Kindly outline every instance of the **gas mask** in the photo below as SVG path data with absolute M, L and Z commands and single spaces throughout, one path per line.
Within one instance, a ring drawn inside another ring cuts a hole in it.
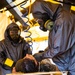
M 41 0 L 37 0 L 32 4 L 31 11 L 32 13 L 34 18 L 37 19 L 38 19 L 38 24 L 39 22 L 40 28 L 41 30 L 45 31 L 49 30 L 49 31 L 53 29 L 53 25 L 55 20 L 56 20 L 58 14 L 61 10 L 62 7 L 61 4 L 57 4 L 47 1 Z M 41 20 L 41 21 L 40 22 L 40 20 Z
M 21 31 L 17 28 L 11 28 L 13 29 L 9 29 L 9 35 L 12 41 L 16 43 L 17 42 L 18 42 L 20 35 Z
M 50 32 L 53 28 L 54 22 L 50 20 L 50 19 L 45 22 L 41 19 L 38 19 L 37 22 L 39 23 L 40 27 L 41 30 L 45 31 L 49 30 Z
M 53 27 L 53 23 L 54 24 L 52 20 L 50 20 L 50 18 L 48 14 L 47 13 L 43 13 L 37 12 L 33 14 L 34 18 L 36 18 L 36 23 L 37 21 L 40 26 L 40 29 L 44 31 L 48 31 L 47 30 L 51 31 Z
M 50 20 L 47 20 L 44 25 L 45 28 L 50 31 L 53 29 L 54 22 Z

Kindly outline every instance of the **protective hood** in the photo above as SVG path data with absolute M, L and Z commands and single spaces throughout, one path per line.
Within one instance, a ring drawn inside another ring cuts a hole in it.
M 4 36 L 7 41 L 9 38 L 9 34 L 8 33 L 9 29 L 12 29 L 14 27 L 18 28 L 20 31 L 20 29 L 17 24 L 13 23 L 12 23 L 8 25 L 5 31 L 5 32 Z
M 56 12 L 59 6 L 62 6 L 59 4 L 54 4 L 50 2 L 43 1 L 39 0 L 41 1 L 36 0 L 33 4 L 32 6 L 32 10 L 31 11 L 35 19 L 36 18 L 41 18 L 41 14 L 46 13 L 49 15 L 50 19 L 53 19 L 55 14 L 56 14 Z

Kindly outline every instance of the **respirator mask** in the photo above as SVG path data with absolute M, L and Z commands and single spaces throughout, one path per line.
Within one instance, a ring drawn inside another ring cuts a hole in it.
M 40 26 L 40 29 L 44 31 L 45 31 L 49 30 L 50 32 L 53 28 L 54 22 L 50 20 L 48 20 L 44 23 L 42 19 L 38 19 L 37 23 L 38 22 Z
M 13 40 L 14 42 L 18 42 L 21 32 L 19 29 L 14 27 L 15 28 L 10 29 L 9 31 L 9 35 L 12 41 Z
M 54 23 L 51 19 L 50 21 L 50 17 L 46 14 L 48 13 L 44 13 L 40 15 L 42 16 L 38 19 L 37 20 L 38 24 L 40 25 L 40 29 L 44 31 L 48 31 L 47 30 L 51 31 L 53 28 Z
M 54 22 L 50 20 L 47 20 L 44 25 L 45 28 L 50 31 L 53 29 Z

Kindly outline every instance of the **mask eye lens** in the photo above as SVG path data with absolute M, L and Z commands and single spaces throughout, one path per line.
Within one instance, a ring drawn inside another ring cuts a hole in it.
M 37 19 L 36 21 L 41 27 L 43 24 L 43 20 L 41 19 Z
M 35 22 L 39 23 L 44 21 L 41 19 L 35 19 Z
M 9 30 L 10 34 L 18 34 L 19 29 L 17 28 L 13 28 Z
M 18 34 L 18 31 L 10 31 L 10 34 Z
M 40 23 L 44 21 L 42 19 L 38 19 L 37 22 Z

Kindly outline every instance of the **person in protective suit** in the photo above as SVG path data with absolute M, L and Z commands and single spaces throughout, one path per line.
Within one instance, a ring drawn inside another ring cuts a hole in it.
M 4 36 L 5 36 L 5 40 L 4 38 L 1 42 L 0 40 L 0 75 L 5 75 L 9 73 L 11 73 L 12 69 L 15 65 L 18 60 L 26 56 L 26 54 L 32 54 L 32 52 L 30 48 L 30 45 L 24 40 L 25 39 L 20 36 L 21 31 L 17 24 L 13 22 L 14 23 L 9 24 L 6 29 Z
M 53 61 L 57 66 L 60 71 L 68 71 L 68 75 L 74 75 L 75 73 L 75 18 L 74 14 L 73 14 L 66 10 L 64 10 L 63 6 L 59 5 L 61 4 L 56 4 L 46 1 L 40 0 L 36 0 L 33 4 L 31 10 L 32 13 L 35 20 L 39 23 L 40 27 L 41 30 L 45 31 L 49 30 L 48 42 L 48 46 L 47 50 L 41 53 L 38 53 L 34 54 L 34 58 L 35 57 L 37 61 L 40 61 L 46 58 L 52 58 Z

